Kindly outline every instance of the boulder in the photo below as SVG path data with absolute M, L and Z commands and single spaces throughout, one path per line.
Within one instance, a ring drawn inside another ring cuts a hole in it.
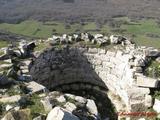
M 30 110 L 28 109 L 24 109 L 26 110 L 22 110 L 9 112 L 0 120 L 30 120 L 29 116 L 30 114 Z
M 101 34 L 98 34 L 94 35 L 95 40 L 96 39 L 101 38 L 103 38 L 103 35 Z
M 45 98 L 41 100 L 41 102 L 43 105 L 46 112 L 48 112 L 52 110 L 52 103 L 51 105 L 50 101 L 48 97 L 45 97 Z
M 34 120 L 42 120 L 41 116 L 39 116 L 33 119 Z
M 10 112 L 6 114 L 1 120 L 16 120 Z
M 159 80 L 148 77 L 141 75 L 139 76 L 137 76 L 137 83 L 136 81 L 137 86 L 145 87 L 150 88 L 159 88 L 160 86 L 159 85 L 160 81 Z
M 105 38 L 97 38 L 96 41 L 96 43 L 100 45 L 105 45 L 103 44 L 109 43 L 109 39 L 107 38 L 103 39 Z
M 151 95 L 146 95 L 145 98 L 145 106 L 149 108 L 150 106 L 151 108 L 153 104 L 153 100 Z
M 79 34 L 73 34 L 73 38 L 76 42 L 81 41 L 81 35 Z
M 13 96 L 0 98 L 0 102 L 5 103 L 11 103 L 18 102 L 21 98 L 21 96 L 20 95 L 17 95 Z
M 64 109 L 59 107 L 56 107 L 50 111 L 48 115 L 46 120 L 79 120 L 79 118 L 78 117 L 74 115 L 70 112 Z
M 77 102 L 84 104 L 87 102 L 87 99 L 84 98 L 79 96 L 76 96 L 75 99 Z
M 46 87 L 42 85 L 37 83 L 37 82 L 32 81 L 28 83 L 27 84 L 27 88 L 30 92 L 31 94 L 36 93 L 41 93 L 48 92 L 47 88 Z
M 42 115 L 39 116 L 35 118 L 32 119 L 34 120 L 46 120 L 46 116 Z
M 60 103 L 66 102 L 66 100 L 64 96 L 62 95 L 58 97 L 55 99 L 59 102 L 62 102 Z
M 65 94 L 65 97 L 72 98 L 70 99 L 75 99 L 76 96 L 71 94 Z
M 153 109 L 158 113 L 160 113 L 160 100 L 157 99 L 156 98 L 153 106 Z
M 73 37 L 72 36 L 68 36 L 68 43 L 72 43 L 73 41 Z
M 160 62 L 160 57 L 156 58 L 156 60 L 159 64 Z
M 110 38 L 110 42 L 113 44 L 118 44 L 119 40 L 118 36 L 111 35 Z
M 111 35 L 110 38 L 110 42 L 113 44 L 118 44 L 123 43 L 121 42 L 125 40 L 122 36 L 112 35 Z
M 74 112 L 72 111 L 76 110 L 76 108 L 77 108 L 75 104 L 68 102 L 64 105 L 64 106 L 66 110 L 71 111 L 69 112 Z
M 147 49 L 146 52 L 146 56 L 151 57 L 156 57 L 160 56 L 160 51 L 151 47 Z
M 98 116 L 98 112 L 97 107 L 94 101 L 89 99 L 87 99 L 87 103 L 86 106 L 89 112 L 94 115 L 97 116 Z
M 81 39 L 85 41 L 86 42 L 90 41 L 89 38 L 88 33 L 81 33 Z
M 6 105 L 6 111 L 8 111 L 14 108 L 13 107 L 12 105 L 11 105 Z
M 52 37 L 54 42 L 54 40 L 59 40 L 60 38 L 60 36 L 53 35 Z

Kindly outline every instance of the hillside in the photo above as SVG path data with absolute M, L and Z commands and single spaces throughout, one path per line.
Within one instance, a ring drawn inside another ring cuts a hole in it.
M 37 20 L 41 20 L 41 21 L 57 19 L 60 20 L 76 21 L 91 20 L 104 20 L 108 19 L 112 17 L 123 16 L 127 16 L 131 18 L 159 18 L 160 16 L 160 11 L 159 7 L 160 5 L 160 1 L 158 0 L 44 0 L 26 0 L 1 0 L 0 3 L 0 21 L 3 22 L 17 23 L 17 22 L 31 18 Z

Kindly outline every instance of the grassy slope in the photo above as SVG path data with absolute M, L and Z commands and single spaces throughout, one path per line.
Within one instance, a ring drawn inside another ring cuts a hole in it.
M 140 45 L 153 46 L 157 48 L 160 48 L 160 38 L 158 38 L 148 37 L 147 34 L 151 34 L 158 35 L 160 34 L 160 28 L 154 20 L 143 20 L 141 21 L 137 24 L 133 25 L 135 24 L 129 25 L 122 25 L 121 28 L 126 29 L 126 34 L 134 34 L 135 36 L 135 38 L 134 39 L 137 44 Z
M 35 37 L 46 38 L 50 37 L 53 33 L 57 33 L 61 34 L 66 33 L 74 33 L 77 29 L 81 32 L 91 30 L 91 33 L 98 33 L 95 31 L 94 31 L 96 28 L 96 24 L 93 22 L 85 24 L 87 25 L 74 24 L 69 27 L 71 28 L 65 29 L 65 28 L 63 23 L 53 21 L 51 22 L 47 22 L 47 24 L 43 24 L 43 23 L 31 20 L 27 21 L 25 21 L 19 24 L 5 24 L 7 23 L 0 24 L 0 29 L 9 31 L 15 33 L 21 34 L 23 35 Z M 125 30 L 124 35 L 134 35 L 135 42 L 139 45 L 154 46 L 152 47 L 160 48 L 160 38 L 157 38 L 149 37 L 145 34 L 149 34 L 160 35 L 160 28 L 157 23 L 153 20 L 143 20 L 136 23 L 135 22 L 131 22 L 128 18 L 124 17 L 126 18 L 117 18 L 114 20 L 121 21 L 125 21 L 132 24 L 122 24 L 119 29 L 123 29 Z M 106 23 L 98 32 L 103 33 L 113 33 L 112 28 L 110 28 Z M 55 30 L 57 31 L 54 31 Z

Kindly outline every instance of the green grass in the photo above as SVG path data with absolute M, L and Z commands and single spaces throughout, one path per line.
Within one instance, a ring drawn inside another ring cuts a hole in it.
M 160 28 L 158 24 L 157 24 L 155 20 L 142 20 L 140 21 L 136 24 L 131 24 L 121 25 L 121 28 L 126 30 L 125 34 L 133 35 L 135 36 L 134 39 L 135 43 L 139 44 L 137 45 L 152 46 L 156 48 L 160 48 L 160 37 L 156 38 L 152 37 L 148 37 L 147 34 L 159 35 L 160 33 Z
M 159 63 L 155 61 L 151 61 L 151 62 L 145 71 L 145 74 L 150 77 L 155 78 L 160 78 L 160 63 Z
M 3 40 L 0 40 L 0 48 L 7 47 L 8 46 L 8 42 Z M 2 52 L 1 50 L 0 53 Z
M 134 38 L 134 42 L 138 45 L 145 46 L 149 46 L 157 48 L 160 48 L 160 37 L 159 39 L 157 38 L 151 38 L 144 35 L 138 35 Z
M 141 20 L 134 22 L 129 19 L 130 18 L 125 17 L 122 17 L 118 18 L 114 18 L 113 20 L 115 24 L 117 22 L 121 26 L 117 28 L 110 28 L 112 27 L 107 24 L 104 24 L 101 29 L 98 30 L 100 31 L 96 31 L 97 29 L 97 27 L 95 23 L 93 22 L 89 22 L 84 25 L 78 24 L 78 23 L 70 25 L 70 27 L 66 29 L 64 23 L 56 21 L 49 21 L 44 23 L 35 21 L 33 20 L 29 20 L 22 22 L 18 24 L 13 24 L 1 23 L 0 26 L 0 30 L 5 30 L 10 32 L 24 35 L 34 37 L 42 38 L 46 38 L 51 37 L 52 34 L 57 34 L 55 33 L 62 34 L 66 33 L 68 34 L 78 32 L 82 32 L 87 31 L 93 34 L 97 33 L 112 34 L 121 34 L 127 36 L 133 36 L 134 34 L 134 41 L 139 45 L 152 46 L 158 48 L 160 48 L 160 37 L 151 37 L 147 35 L 149 34 L 157 36 L 160 36 L 160 27 L 157 23 L 156 20 L 148 19 L 150 20 Z M 0 47 L 6 45 L 6 43 L 2 43 L 4 44 L 0 44 Z
M 154 95 L 152 96 L 155 98 L 159 100 L 160 100 L 160 91 L 155 91 Z
M 49 45 L 49 43 L 43 42 L 41 43 L 40 43 L 36 46 L 35 51 L 42 51 L 48 47 Z
M 30 109 L 31 112 L 30 117 L 31 120 L 36 117 L 40 114 L 45 114 L 46 113 L 42 104 L 40 101 L 40 97 L 37 95 L 32 95 L 30 99 L 27 99 L 30 101 L 27 102 L 25 107 Z
M 126 29 L 128 33 L 137 34 L 141 34 L 150 33 L 159 34 L 160 33 L 160 29 L 157 24 L 155 20 L 142 20 L 141 22 L 140 20 L 137 24 L 123 25 L 120 27 Z

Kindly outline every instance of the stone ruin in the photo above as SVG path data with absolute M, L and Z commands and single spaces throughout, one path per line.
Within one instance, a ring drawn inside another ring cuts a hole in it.
M 29 77 L 30 75 L 30 80 L 26 83 L 31 92 L 37 94 L 42 93 L 46 93 L 41 101 L 43 103 L 45 110 L 50 112 L 46 118 L 40 117 L 35 118 L 34 120 L 44 119 L 50 120 L 54 119 L 59 120 L 65 119 L 76 120 L 91 119 L 95 120 L 122 119 L 117 113 L 122 112 L 140 112 L 147 111 L 148 109 L 153 107 L 154 99 L 150 94 L 152 89 L 158 89 L 160 86 L 160 79 L 150 78 L 144 75 L 144 71 L 150 60 L 159 60 L 160 56 L 160 51 L 151 47 L 136 47 L 131 41 L 124 37 L 112 35 L 108 37 L 101 34 L 92 35 L 87 33 L 82 33 L 80 34 L 66 35 L 58 36 L 54 36 L 47 40 L 51 46 L 47 49 L 42 52 L 37 58 L 32 54 L 33 50 L 30 48 L 35 48 L 35 44 L 22 45 L 20 54 L 6 54 L 0 57 L 1 59 L 5 59 L 9 56 L 14 55 L 18 55 L 15 57 L 20 57 L 25 58 L 30 57 L 34 59 L 26 64 Z M 58 106 L 56 107 L 52 104 L 55 99 L 62 103 L 65 103 L 64 108 Z M 76 44 L 83 41 L 86 43 L 90 42 L 93 44 L 99 46 L 92 46 L 82 45 Z M 85 104 L 85 109 L 77 109 L 77 104 Z M 155 106 L 155 110 L 159 110 L 160 106 L 159 104 Z M 112 48 L 107 48 L 108 45 L 112 45 Z M 74 104 L 70 101 L 79 101 Z M 69 97 L 70 102 L 66 101 Z M 55 113 L 59 110 L 59 114 Z M 11 53 L 18 53 L 15 51 Z M 56 45 L 61 45 L 60 47 Z M 26 79 L 24 78 L 19 80 Z
M 153 103 L 153 100 L 150 94 L 150 88 L 160 88 L 159 80 L 157 79 L 150 78 L 144 75 L 144 70 L 150 59 L 155 59 L 160 56 L 160 52 L 156 49 L 149 47 L 135 47 L 135 44 L 132 44 L 131 41 L 121 36 L 114 36 L 106 37 L 100 34 L 94 36 L 83 32 L 80 36 L 74 34 L 73 37 L 65 35 L 61 36 L 53 36 L 53 38 L 49 38 L 53 46 L 57 44 L 66 44 L 80 41 L 82 40 L 86 42 L 90 41 L 94 44 L 97 43 L 101 45 L 106 44 L 114 44 L 114 49 L 96 48 L 81 47 L 77 46 L 71 47 L 66 46 L 66 47 L 59 49 L 53 47 L 49 49 L 44 51 L 34 62 L 33 66 L 30 71 L 30 73 L 33 78 L 33 80 L 45 86 L 50 90 L 55 90 L 60 91 L 66 93 L 70 93 L 77 94 L 83 96 L 89 97 L 94 97 L 97 104 L 100 102 L 104 105 L 97 108 L 102 112 L 109 108 L 107 102 L 110 102 L 105 99 L 110 99 L 111 104 L 115 107 L 118 112 L 125 111 L 135 112 L 140 111 L 144 111 L 148 108 L 152 107 Z M 106 117 L 107 117 L 108 112 L 101 113 Z M 118 46 L 119 43 L 122 47 L 122 48 Z

